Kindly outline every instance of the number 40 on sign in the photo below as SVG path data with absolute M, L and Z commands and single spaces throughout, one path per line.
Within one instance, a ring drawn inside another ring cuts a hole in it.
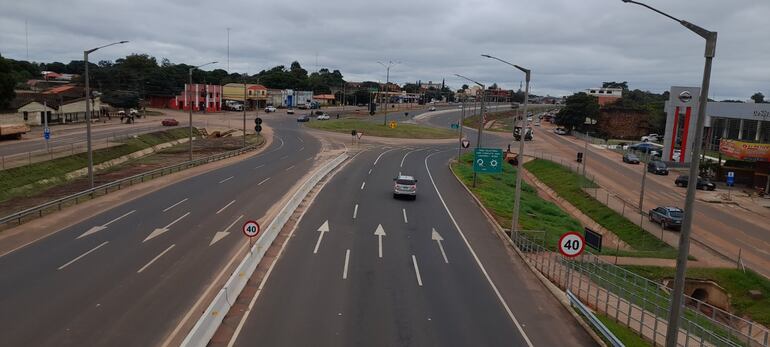
M 585 247 L 585 240 L 582 235 L 576 232 L 569 232 L 564 234 L 560 237 L 559 244 L 559 249 L 560 253 L 566 257 L 571 258 L 577 257 L 584 251 Z

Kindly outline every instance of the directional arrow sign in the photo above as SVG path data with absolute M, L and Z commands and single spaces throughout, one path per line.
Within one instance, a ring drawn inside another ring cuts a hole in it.
M 210 241 L 210 246 L 214 244 L 225 237 L 231 232 L 227 231 L 234 226 L 238 221 L 244 217 L 244 215 L 241 215 L 230 224 L 224 230 L 216 232 L 211 242 Z
M 315 254 L 317 253 L 322 240 L 325 233 L 329 232 L 329 227 L 328 220 L 327 220 L 316 230 L 320 232 L 319 237 L 317 242 L 313 253 Z
M 176 223 L 190 214 L 190 212 L 187 212 L 187 213 L 178 218 L 170 223 L 166 226 L 162 228 L 157 228 L 149 235 L 142 241 L 145 242 L 158 236 L 168 231 L 171 226 Z
M 378 248 L 379 254 L 379 258 L 382 258 L 382 237 L 387 235 L 386 234 L 381 224 L 379 224 L 375 232 L 374 231 L 374 235 L 378 236 L 379 245 Z
M 449 263 L 445 252 L 443 248 L 442 243 L 443 239 L 437 231 L 436 231 L 434 227 L 432 230 L 431 239 L 437 242 L 439 248 L 444 259 L 445 263 Z
M 137 210 L 133 210 L 129 212 L 106 223 L 100 226 L 95 226 L 91 228 L 76 238 L 77 239 L 87 236 L 107 228 L 107 226 L 133 213 Z

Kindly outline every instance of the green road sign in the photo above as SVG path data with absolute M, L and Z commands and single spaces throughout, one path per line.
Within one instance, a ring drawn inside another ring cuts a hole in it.
M 481 173 L 502 173 L 503 154 L 502 149 L 488 148 L 476 148 L 474 152 L 474 172 Z

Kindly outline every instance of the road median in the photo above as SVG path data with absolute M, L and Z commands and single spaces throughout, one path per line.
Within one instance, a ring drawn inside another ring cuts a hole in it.
M 366 136 L 412 139 L 451 139 L 457 137 L 457 132 L 447 129 L 441 129 L 413 124 L 403 124 L 397 116 L 387 123 L 396 122 L 395 127 L 391 129 L 390 124 L 384 125 L 380 122 L 366 120 L 352 119 L 337 119 L 322 121 L 313 120 L 305 124 L 307 127 L 320 130 L 350 134 L 353 129 Z

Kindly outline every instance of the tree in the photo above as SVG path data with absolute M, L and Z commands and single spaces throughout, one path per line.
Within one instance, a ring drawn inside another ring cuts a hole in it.
M 625 81 L 621 82 L 617 82 L 614 81 L 610 82 L 603 82 L 602 84 L 602 88 L 620 88 L 624 90 L 622 91 L 626 91 L 630 88 L 628 88 L 628 83 Z
M 408 93 L 419 93 L 419 85 L 418 85 L 414 83 L 407 83 L 403 85 L 403 90 Z
M 15 94 L 14 87 L 16 83 L 12 74 L 12 67 L 10 62 L 6 59 L 0 56 L 0 109 L 7 109 L 9 102 L 15 98 Z
M 131 91 L 111 91 L 102 95 L 102 101 L 114 107 L 124 109 L 125 114 L 128 118 L 127 123 L 130 123 L 134 120 L 130 113 L 129 109 L 134 108 L 138 108 L 140 103 L 141 98 L 137 92 Z
M 596 119 L 599 111 L 599 107 L 597 98 L 582 92 L 580 92 L 568 97 L 566 101 L 566 106 L 561 110 L 559 112 L 556 119 L 556 124 L 565 127 L 570 131 L 576 128 L 584 130 L 586 119 Z
M 764 103 L 764 96 L 761 92 L 757 92 L 751 96 L 751 99 L 754 100 L 755 103 Z
M 462 90 L 466 90 L 470 88 L 469 87 L 467 84 L 463 84 L 461 87 Z
M 494 90 L 498 89 L 498 86 L 496 82 L 494 83 L 490 86 L 487 88 L 490 90 Z

